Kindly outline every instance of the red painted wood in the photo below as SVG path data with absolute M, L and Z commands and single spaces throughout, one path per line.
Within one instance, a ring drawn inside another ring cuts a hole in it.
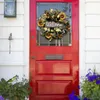
M 37 65 L 36 70 L 36 74 L 39 75 L 71 75 L 72 73 L 71 65 L 71 61 L 49 61 L 43 60 L 45 61 L 37 61 L 36 67 Z M 48 65 L 48 66 L 47 67 L 47 65 Z M 52 69 L 53 69 L 53 70 L 52 71 Z M 48 71 L 47 72 L 47 70 L 48 70 Z
M 30 0 L 30 83 L 32 87 L 33 91 L 31 95 L 30 96 L 30 100 L 69 100 L 67 96 L 74 88 L 76 92 L 78 95 L 79 73 L 79 29 L 78 31 L 79 23 L 79 17 L 78 19 L 79 13 L 79 1 L 77 0 Z M 48 47 L 44 46 L 37 46 L 36 41 L 36 3 L 38 2 L 71 2 L 72 4 L 72 46 L 68 47 L 69 46 L 60 46 L 62 47 L 52 46 Z M 49 54 L 63 54 L 64 56 L 63 60 L 49 60 L 49 61 L 45 59 L 45 56 Z M 36 58 L 32 59 L 33 55 Z M 34 38 L 31 37 L 34 36 Z
M 74 2 L 78 0 L 76 0 L 36 0 L 36 2 Z

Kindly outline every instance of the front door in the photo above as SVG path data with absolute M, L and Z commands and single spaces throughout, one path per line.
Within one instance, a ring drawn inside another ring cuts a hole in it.
M 30 77 L 32 89 L 33 91 L 30 97 L 30 100 L 69 100 L 68 98 L 68 94 L 72 92 L 74 90 L 78 95 L 79 71 L 79 47 L 78 22 L 78 0 L 30 0 Z

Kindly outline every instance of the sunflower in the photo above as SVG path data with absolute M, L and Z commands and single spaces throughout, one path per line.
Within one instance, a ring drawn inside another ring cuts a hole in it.
M 37 24 L 38 24 L 39 27 L 43 27 L 45 25 L 44 20 L 40 19 L 39 19 Z
M 55 31 L 52 29 L 49 31 L 53 33 Z
M 48 29 L 46 26 L 44 29 L 43 27 L 44 31 L 45 31 L 49 30 Z
M 66 15 L 64 12 L 62 12 L 58 14 L 57 18 L 60 18 L 60 21 L 64 20 L 67 16 Z
M 50 41 L 53 39 L 53 34 L 51 33 L 46 33 L 45 37 Z
M 45 37 L 50 41 L 52 41 L 53 38 L 56 38 L 54 33 L 46 33 Z
M 45 15 L 44 13 L 45 18 L 48 18 L 46 19 L 50 18 L 50 15 L 48 11 L 45 11 Z
M 55 9 L 50 9 L 50 13 L 52 13 L 54 10 Z

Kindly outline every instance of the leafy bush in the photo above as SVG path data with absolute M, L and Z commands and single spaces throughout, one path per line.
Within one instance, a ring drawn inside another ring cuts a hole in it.
M 75 92 L 72 92 L 69 96 L 70 100 L 100 100 L 100 74 L 99 74 L 94 70 L 93 72 L 90 68 L 88 73 L 83 80 L 83 82 L 81 84 L 81 89 L 83 93 L 82 97 L 77 96 L 76 97 Z
M 92 100 L 99 100 L 100 98 L 100 74 L 96 73 L 95 69 L 93 72 L 90 70 L 89 69 L 89 73 L 88 73 L 83 81 L 83 83 L 81 85 L 82 90 L 83 94 L 83 97 L 86 97 L 91 99 Z
M 3 98 L 4 96 L 4 99 L 13 100 L 25 100 L 26 96 L 27 98 L 31 92 L 31 88 L 27 79 L 24 78 L 23 77 L 21 82 L 18 82 L 18 78 L 19 78 L 17 75 L 12 78 L 6 81 L 3 77 L 1 80 L 0 83 L 0 94 Z

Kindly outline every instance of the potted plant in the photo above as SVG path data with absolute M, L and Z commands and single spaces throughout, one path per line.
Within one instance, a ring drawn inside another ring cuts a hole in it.
M 31 92 L 31 88 L 29 84 L 29 81 L 27 79 L 23 78 L 22 77 L 22 81 L 18 81 L 18 77 L 19 78 L 17 75 L 12 78 L 6 81 L 4 78 L 1 79 L 0 84 L 0 95 L 6 100 L 6 99 L 11 100 L 25 100 L 25 98 L 29 98 L 28 97 Z
M 72 100 L 100 100 L 100 74 L 98 74 L 95 70 L 94 68 L 93 72 L 90 68 L 89 71 L 87 75 L 83 78 L 83 82 L 82 82 L 80 87 L 83 93 L 82 97 L 75 95 L 75 91 L 74 91 L 70 94 L 69 95 L 69 99 Z

